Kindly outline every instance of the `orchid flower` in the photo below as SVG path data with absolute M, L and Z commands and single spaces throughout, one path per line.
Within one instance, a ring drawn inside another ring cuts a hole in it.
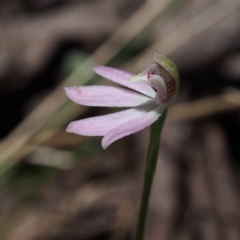
M 71 122 L 65 131 L 87 136 L 103 136 L 102 143 L 102 147 L 105 149 L 112 143 L 119 139 L 131 134 L 135 133 L 147 127 L 153 123 L 161 116 L 163 112 L 174 100 L 178 91 L 179 83 L 179 76 L 177 68 L 173 62 L 164 56 L 154 52 L 153 57 L 156 62 L 148 67 L 141 73 L 137 75 L 121 70 L 103 66 L 96 66 L 93 70 L 99 75 L 124 87 L 95 85 L 96 86 L 77 86 L 65 87 L 66 95 L 73 101 L 82 105 L 96 107 L 128 107 L 128 109 L 107 115 L 93 117 Z

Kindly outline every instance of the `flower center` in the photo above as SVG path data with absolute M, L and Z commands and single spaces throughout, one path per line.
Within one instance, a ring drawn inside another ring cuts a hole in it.
M 159 104 L 167 104 L 171 101 L 174 94 L 174 92 L 176 88 L 176 84 L 174 79 L 171 74 L 170 74 L 162 67 L 158 64 L 153 64 L 149 66 L 143 71 L 143 72 L 131 78 L 131 81 L 138 82 L 136 81 L 141 81 L 145 82 L 150 86 L 157 92 L 156 97 L 156 103 Z

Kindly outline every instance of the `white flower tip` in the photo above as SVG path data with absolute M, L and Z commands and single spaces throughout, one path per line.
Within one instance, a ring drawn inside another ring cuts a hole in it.
M 72 123 L 69 123 L 65 131 L 70 133 L 74 133 L 74 122 L 70 122 Z
M 67 92 L 69 87 L 63 87 L 63 88 L 65 92 L 66 94 Z
M 75 87 L 76 86 L 72 86 L 68 87 L 64 87 L 65 94 L 71 99 L 71 95 L 72 91 Z
M 79 98 L 81 98 L 81 94 L 84 87 L 78 86 L 72 86 L 68 87 L 64 87 L 65 94 L 66 94 L 68 98 L 74 102 L 79 103 L 77 104 L 81 104 L 81 102 L 79 102 Z
M 106 141 L 105 142 L 103 137 L 101 144 L 103 149 L 106 150 L 107 148 L 110 144 L 109 145 Z
M 81 124 L 79 124 L 79 121 L 73 121 L 69 123 L 65 131 L 70 133 L 74 133 L 80 135 L 86 135 L 83 130 Z
M 71 92 L 70 87 L 64 87 L 64 89 L 65 93 L 69 99 L 71 99 L 70 96 L 70 90 Z
M 95 66 L 93 69 L 94 72 L 98 74 L 102 72 L 104 69 L 105 71 L 107 67 L 103 66 Z

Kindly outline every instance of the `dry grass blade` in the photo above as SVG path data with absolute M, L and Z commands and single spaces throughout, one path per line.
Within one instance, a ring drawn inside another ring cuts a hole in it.
M 214 114 L 226 111 L 228 111 L 240 108 L 240 91 L 235 90 L 235 91 L 230 92 L 219 95 L 206 98 L 194 101 L 189 103 L 177 105 L 171 108 L 168 115 L 167 122 L 170 123 L 178 121 L 191 120 L 205 117 Z
M 206 149 L 204 152 L 206 156 L 203 162 L 207 172 L 208 184 L 211 189 L 215 189 L 211 193 L 214 206 L 219 223 L 220 227 L 219 232 L 225 239 L 232 240 L 236 240 L 240 238 L 239 223 L 239 218 L 240 214 L 239 209 L 239 195 L 237 186 L 234 185 L 234 172 L 230 165 L 228 156 L 227 151 L 227 143 L 225 139 L 224 133 L 220 127 L 216 125 L 209 124 L 203 129 L 205 141 Z
M 218 1 L 209 7 L 205 10 L 198 14 L 193 18 L 185 23 L 180 27 L 174 30 L 160 40 L 160 41 L 153 44 L 142 52 L 137 56 L 127 63 L 125 69 L 129 68 L 130 65 L 132 69 L 140 70 L 145 67 L 146 59 L 149 55 L 149 52 L 156 51 L 156 50 L 160 52 L 165 55 L 169 55 L 170 54 L 187 43 L 192 39 L 196 37 L 212 27 L 216 24 L 223 20 L 225 17 L 229 16 L 237 10 L 240 6 L 240 1 L 234 0 L 230 1 L 226 1 Z

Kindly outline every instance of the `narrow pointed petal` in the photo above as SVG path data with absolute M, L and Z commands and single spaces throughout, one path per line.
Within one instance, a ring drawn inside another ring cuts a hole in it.
M 66 130 L 68 132 L 76 133 L 76 134 L 88 136 L 103 136 L 107 134 L 108 132 L 116 127 L 141 116 L 145 114 L 153 108 L 154 101 L 153 104 L 148 105 L 130 109 L 106 115 L 88 118 L 81 120 L 71 122 L 68 126 Z
M 129 88 L 146 95 L 152 98 L 154 98 L 156 95 L 155 91 L 149 86 L 146 83 L 142 82 L 136 82 L 130 81 L 130 78 L 134 76 L 134 74 L 121 70 L 113 68 L 102 66 L 98 66 L 93 68 L 93 70 L 99 75 L 105 78 Z
M 152 100 L 151 98 L 130 90 L 122 88 L 110 86 L 78 86 L 74 87 L 65 87 L 65 91 L 67 96 L 73 101 L 79 104 L 89 106 L 96 106 L 117 107 L 134 107 L 142 105 Z
M 130 121 L 126 122 L 107 133 L 102 140 L 102 147 L 105 149 L 111 144 L 117 140 L 124 137 L 142 130 L 143 129 L 147 127 L 157 120 L 161 115 L 164 109 L 162 106 L 157 106 L 157 107 L 145 114 L 141 116 Z

